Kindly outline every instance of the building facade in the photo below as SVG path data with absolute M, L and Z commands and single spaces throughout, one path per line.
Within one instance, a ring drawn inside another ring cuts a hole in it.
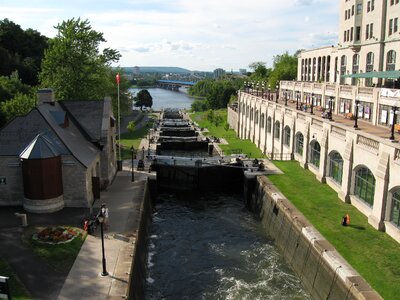
M 316 49 L 300 52 L 298 63 L 298 73 L 297 80 L 302 81 L 308 81 L 347 84 L 366 86 L 382 86 L 399 88 L 400 84 L 398 80 L 390 79 L 369 78 L 361 79 L 344 77 L 345 75 L 361 73 L 400 70 L 400 62 L 398 58 L 400 52 L 400 31 L 399 27 L 400 9 L 400 4 L 398 0 L 340 0 L 339 38 L 338 44 Z
M 314 173 L 319 181 L 325 182 L 337 192 L 340 199 L 350 203 L 367 216 L 369 223 L 377 229 L 385 231 L 400 243 L 400 145 L 389 140 L 346 126 L 328 120 L 285 105 L 283 101 L 272 101 L 241 91 L 238 96 L 238 104 L 237 109 L 228 108 L 228 120 L 231 127 L 236 129 L 240 138 L 249 139 L 271 159 L 294 159 Z M 325 87 L 319 86 L 329 94 L 342 91 L 330 90 Z
M 45 213 L 59 210 L 65 207 L 90 207 L 100 196 L 100 190 L 109 184 L 115 175 L 116 167 L 115 121 L 112 112 L 110 99 L 95 101 L 55 101 L 52 90 L 41 90 L 38 94 L 38 105 L 25 115 L 17 117 L 0 129 L 0 185 L 0 205 L 23 205 L 28 212 Z

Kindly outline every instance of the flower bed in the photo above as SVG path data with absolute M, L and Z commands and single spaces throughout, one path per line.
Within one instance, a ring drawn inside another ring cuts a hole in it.
M 57 244 L 68 243 L 78 236 L 79 236 L 80 232 L 76 229 L 69 227 L 57 226 L 59 227 L 48 227 L 44 229 L 37 233 L 33 234 L 32 239 L 38 242 L 42 243 L 53 244 Z

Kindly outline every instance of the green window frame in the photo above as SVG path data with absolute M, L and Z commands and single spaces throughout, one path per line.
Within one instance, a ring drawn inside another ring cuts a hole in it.
M 364 167 L 362 167 L 356 171 L 355 178 L 354 195 L 355 195 L 362 200 L 367 204 L 372 207 L 374 203 L 375 183 L 375 178 L 372 173 L 368 168 Z

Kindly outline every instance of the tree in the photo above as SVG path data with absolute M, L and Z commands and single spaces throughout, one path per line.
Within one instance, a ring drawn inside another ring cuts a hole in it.
M 47 42 L 48 38 L 42 35 L 38 32 L 32 29 L 23 30 L 20 26 L 7 19 L 0 20 L 0 75 L 8 76 L 13 72 L 18 71 L 22 82 L 31 85 L 38 85 L 38 75 L 42 59 L 43 59 L 44 51 L 47 47 Z
M 16 116 L 23 115 L 27 113 L 34 107 L 36 103 L 36 99 L 34 95 L 21 94 L 17 94 L 13 99 L 0 103 L 0 126 L 4 125 L 4 124 L 12 119 Z
M 269 77 L 269 83 L 273 88 L 276 84 L 276 83 L 282 80 L 292 80 L 296 79 L 297 75 L 297 55 L 289 55 L 288 52 L 283 53 L 285 54 L 274 56 L 274 66 L 272 71 Z
M 148 107 L 152 107 L 153 104 L 152 97 L 148 91 L 149 90 L 141 90 L 136 94 L 138 95 L 134 98 L 135 106 L 140 108 L 142 111 L 143 106 Z
M 49 47 L 45 52 L 45 56 L 42 63 L 42 70 L 39 76 L 41 85 L 45 87 L 53 88 L 57 99 L 63 100 L 84 99 L 103 99 L 105 95 L 109 92 L 110 69 L 111 63 L 118 61 L 121 55 L 115 49 L 105 48 L 100 54 L 99 49 L 100 42 L 105 42 L 103 34 L 92 29 L 88 20 L 75 19 L 73 18 L 55 26 L 58 31 L 57 36 L 49 41 Z M 115 76 L 112 81 L 115 82 Z

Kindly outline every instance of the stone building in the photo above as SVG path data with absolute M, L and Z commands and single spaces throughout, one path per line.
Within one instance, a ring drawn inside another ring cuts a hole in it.
M 400 88 L 399 80 L 393 80 L 400 77 L 400 72 L 388 73 L 400 69 L 400 63 L 397 57 L 400 53 L 400 30 L 399 26 L 400 10 L 400 3 L 396 0 L 363 0 L 340 0 L 339 39 L 337 45 L 331 45 L 317 49 L 306 50 L 300 53 L 298 63 L 298 81 L 305 81 L 347 84 L 365 86 L 384 86 Z
M 99 101 L 55 101 L 52 90 L 45 89 L 38 92 L 38 105 L 25 115 L 17 117 L 0 129 L 0 205 L 23 205 L 27 211 L 41 213 L 57 211 L 65 206 L 70 207 L 90 207 L 96 199 L 100 198 L 100 189 L 106 187 L 116 174 L 115 120 L 112 111 L 111 102 L 109 98 Z

